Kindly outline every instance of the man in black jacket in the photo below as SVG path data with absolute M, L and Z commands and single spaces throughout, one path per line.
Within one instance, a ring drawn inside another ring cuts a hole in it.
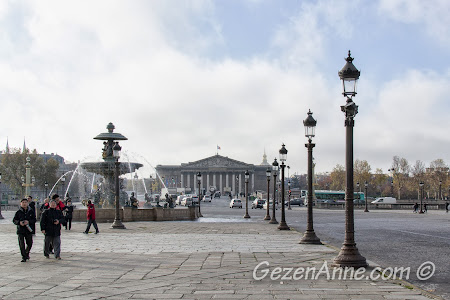
M 50 200 L 49 205 L 50 208 L 44 211 L 41 217 L 40 225 L 42 233 L 45 234 L 44 249 L 44 256 L 49 258 L 50 250 L 50 245 L 52 245 L 54 250 L 55 258 L 57 259 L 61 259 L 60 254 L 60 246 L 61 242 L 60 238 L 61 232 L 61 224 L 65 224 L 65 219 L 61 211 L 56 209 L 57 204 L 55 200 Z
M 33 240 L 32 236 L 35 232 L 34 231 L 36 219 L 35 212 L 28 205 L 28 199 L 22 199 L 20 203 L 20 208 L 15 214 L 13 221 L 14 224 L 17 225 L 17 232 L 19 244 L 20 249 L 22 257 L 22 262 L 25 262 L 30 259 L 29 254 L 32 247 Z M 26 242 L 26 248 L 24 247 Z
M 30 195 L 28 196 L 27 197 L 28 203 L 28 207 L 32 209 L 34 212 L 36 216 L 36 204 L 31 195 Z M 35 234 L 35 224 L 32 225 L 34 226 L 31 226 L 33 230 L 33 234 Z

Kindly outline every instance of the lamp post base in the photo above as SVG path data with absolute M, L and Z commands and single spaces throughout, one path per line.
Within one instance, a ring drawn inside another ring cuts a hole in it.
M 272 218 L 269 223 L 270 224 L 278 224 L 278 221 L 274 218 Z
M 339 254 L 334 260 L 334 262 L 330 265 L 333 267 L 364 268 L 368 267 L 367 261 L 359 252 L 355 244 L 343 244 Z
M 367 208 L 363 211 L 365 212 L 369 212 L 369 210 Z
M 271 219 L 270 215 L 266 215 L 264 219 L 262 220 L 271 220 Z
M 249 214 L 246 213 L 243 217 L 244 218 L 251 218 Z
M 310 231 L 306 230 L 302 238 L 299 243 L 302 244 L 322 244 L 320 240 L 316 235 L 314 231 L 315 230 Z
M 111 226 L 112 229 L 126 229 L 125 225 L 122 223 L 120 219 L 115 219 L 112 225 Z
M 280 225 L 278 227 L 279 230 L 290 230 L 290 228 L 287 224 L 286 222 L 282 221 L 281 221 Z

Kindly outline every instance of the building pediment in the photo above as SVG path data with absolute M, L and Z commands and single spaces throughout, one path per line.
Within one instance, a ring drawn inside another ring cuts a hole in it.
M 194 162 L 190 162 L 185 164 L 181 164 L 182 169 L 183 168 L 246 168 L 253 167 L 253 165 L 242 162 L 235 160 L 219 155 L 215 155 L 210 157 L 200 160 Z

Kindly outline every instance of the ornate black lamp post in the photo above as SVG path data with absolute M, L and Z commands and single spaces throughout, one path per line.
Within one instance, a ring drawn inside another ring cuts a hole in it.
M 361 190 L 359 180 L 356 184 L 357 189 L 360 193 Z
M 199 191 L 198 198 L 199 215 L 199 217 L 203 217 L 203 215 L 201 213 L 201 203 L 200 205 L 202 196 L 201 194 L 202 194 L 200 190 L 201 186 L 201 182 L 202 176 L 200 172 L 197 173 L 198 190 Z
M 423 209 L 423 205 L 424 189 L 424 183 L 422 180 L 419 184 L 420 190 L 420 209 L 419 213 L 422 214 L 424 213 Z
M 368 183 L 366 180 L 364 184 L 365 186 L 365 208 L 364 212 L 369 212 L 368 208 L 368 204 L 367 200 L 368 202 L 367 195 Z
M 293 209 L 291 207 L 290 199 L 291 201 L 291 193 L 290 180 L 290 176 L 289 172 L 290 170 L 290 166 L 287 166 L 288 172 L 288 210 L 289 210 Z
M 119 160 L 120 156 L 121 147 L 118 142 L 115 142 L 115 144 L 113 147 L 113 156 L 115 160 L 115 218 L 113 223 L 110 228 L 117 229 L 126 229 L 120 218 L 120 190 L 119 186 L 120 164 Z
M 442 200 L 442 180 L 440 180 L 439 183 L 439 196 L 438 200 Z
M 278 222 L 276 219 L 275 210 L 276 212 L 276 206 L 275 208 L 276 202 L 276 179 L 278 171 L 279 166 L 276 157 L 272 165 L 273 176 L 274 178 L 273 199 L 272 204 L 273 202 L 272 209 L 272 218 L 269 223 L 270 224 L 278 224 Z
M 4 219 L 3 215 L 2 217 L 1 208 L 2 198 L 1 187 L 0 189 L 0 219 Z M 1 184 L 1 175 L 2 175 L 0 172 L 0 186 Z
M 243 218 L 250 218 L 249 214 L 248 213 L 248 186 L 249 178 L 249 174 L 248 170 L 246 170 L 245 175 L 245 189 L 246 205 L 246 209 L 245 214 Z
M 391 197 L 394 197 L 394 184 L 392 179 L 391 184 Z
M 48 187 L 49 185 L 47 181 L 46 180 L 44 184 L 45 190 L 45 198 L 48 198 Z
M 270 197 L 270 184 L 271 170 L 269 167 L 266 171 L 267 181 L 267 194 L 266 211 L 266 215 L 264 219 L 265 220 L 269 220 L 271 219 L 270 216 L 269 199 Z
M 280 158 L 281 164 L 281 179 L 280 177 L 281 185 L 281 221 L 279 226 L 278 227 L 279 230 L 290 230 L 290 228 L 287 224 L 285 220 L 285 195 L 284 170 L 286 166 L 284 163 L 286 161 L 287 157 L 287 151 L 284 144 L 282 144 L 282 148 L 279 151 Z
M 312 143 L 312 139 L 315 135 L 315 127 L 317 122 L 312 116 L 312 112 L 309 110 L 307 118 L 303 122 L 305 129 L 305 135 L 308 139 L 308 143 L 304 145 L 306 146 L 308 153 L 308 194 L 307 203 L 308 207 L 307 222 L 307 228 L 301 240 L 300 239 L 300 244 L 321 244 L 321 240 L 317 237 L 313 228 L 313 170 L 312 172 L 313 157 L 312 153 L 315 146 L 316 145 Z
M 358 111 L 358 106 L 354 103 L 352 98 L 356 95 L 356 84 L 359 77 L 360 73 L 352 63 L 353 59 L 349 51 L 346 64 L 339 72 L 339 76 L 343 83 L 343 94 L 347 99 L 346 104 L 340 107 L 345 114 L 346 140 L 346 181 L 345 212 L 346 216 L 345 229 L 345 237 L 344 242 L 339 254 L 334 260 L 334 266 L 341 267 L 355 267 L 353 268 L 367 267 L 366 259 L 360 254 L 356 246 L 354 235 L 354 211 L 353 160 L 353 136 L 354 118 Z

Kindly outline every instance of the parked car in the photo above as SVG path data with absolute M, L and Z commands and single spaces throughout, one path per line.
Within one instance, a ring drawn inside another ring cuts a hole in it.
M 397 203 L 397 202 L 396 198 L 390 197 L 380 197 L 370 203 L 375 204 L 382 204 L 386 203 L 389 204 L 393 204 Z
M 198 196 L 194 195 L 196 196 L 191 196 L 192 200 L 192 201 L 194 204 L 198 204 L 199 203 L 199 199 Z
M 203 195 L 202 201 L 205 202 L 211 202 L 211 196 L 209 195 L 205 195 L 204 197 Z
M 193 202 L 191 201 L 193 201 L 192 197 L 185 197 L 181 200 L 181 204 L 179 205 L 186 206 L 191 206 Z
M 215 192 L 214 197 L 215 198 L 220 198 L 221 197 L 221 193 L 219 192 Z
M 273 201 L 271 200 L 269 200 L 269 209 L 272 209 L 272 205 Z M 263 205 L 263 209 L 267 209 L 267 200 L 266 200 Z M 278 204 L 276 201 L 275 206 L 276 211 L 278 208 Z
M 290 200 L 290 203 L 291 207 L 293 205 L 303 206 L 304 204 L 302 199 L 300 198 L 294 198 Z
M 251 209 L 252 207 L 252 209 L 256 208 L 254 209 L 258 208 L 262 209 L 265 202 L 265 200 L 259 199 L 255 199 L 252 203 Z
M 175 203 L 175 205 L 182 205 L 181 203 L 183 198 L 188 197 L 185 195 L 179 195 L 176 200 Z
M 230 203 L 230 208 L 232 208 L 237 207 L 242 208 L 242 203 L 240 199 L 232 199 Z

